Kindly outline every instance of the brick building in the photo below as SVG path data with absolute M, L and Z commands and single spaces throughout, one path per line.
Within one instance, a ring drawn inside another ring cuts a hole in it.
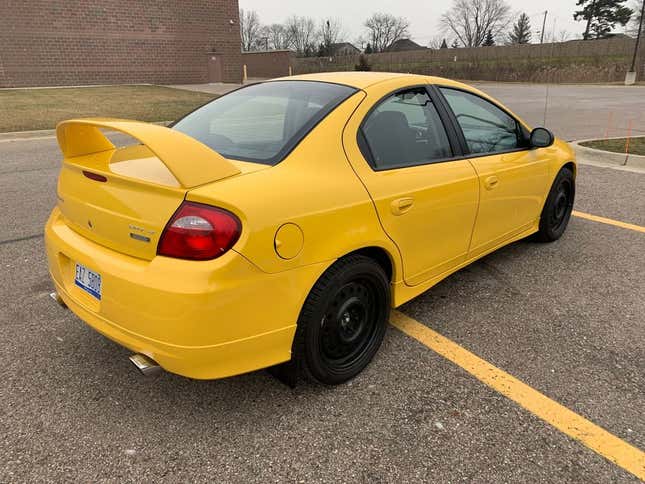
M 109 84 L 118 83 L 154 83 L 161 84 L 217 82 L 241 82 L 241 62 L 238 0 L 0 0 L 0 87 Z

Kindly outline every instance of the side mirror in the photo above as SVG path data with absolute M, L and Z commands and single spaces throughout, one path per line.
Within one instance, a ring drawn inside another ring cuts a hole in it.
M 542 127 L 537 128 L 533 129 L 530 135 L 530 146 L 537 148 L 543 148 L 551 146 L 554 142 L 555 138 L 551 131 L 547 129 Z

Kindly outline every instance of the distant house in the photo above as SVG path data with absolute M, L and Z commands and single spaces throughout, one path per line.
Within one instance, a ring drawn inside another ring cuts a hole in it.
M 413 41 L 409 39 L 400 39 L 392 43 L 388 48 L 384 49 L 389 52 L 407 51 L 416 50 L 422 50 L 428 48 L 423 46 L 422 46 Z
M 337 56 L 360 54 L 362 52 L 352 44 L 347 42 L 331 44 L 331 49 L 332 55 Z

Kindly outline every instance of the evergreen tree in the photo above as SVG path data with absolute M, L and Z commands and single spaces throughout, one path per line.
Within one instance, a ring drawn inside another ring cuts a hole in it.
M 446 39 L 444 38 L 441 44 L 440 49 L 444 49 L 448 47 L 447 44 Z
M 326 57 L 329 55 L 326 46 L 322 43 L 321 43 L 318 48 L 317 56 L 320 57 Z
M 359 57 L 359 62 L 355 66 L 355 71 L 371 71 L 371 66 L 368 61 L 366 55 L 362 54 Z
M 509 43 L 514 44 L 525 44 L 530 42 L 531 36 L 531 29 L 530 22 L 529 18 L 526 13 L 522 13 L 519 17 L 517 21 L 513 26 L 512 30 L 509 35 Z
M 582 7 L 582 9 L 575 12 L 573 16 L 575 21 L 586 20 L 586 27 L 582 37 L 586 40 L 604 38 L 614 28 L 617 23 L 623 26 L 627 24 L 633 12 L 630 8 L 624 6 L 625 0 L 577 0 L 577 6 Z
M 489 30 L 486 35 L 485 39 L 483 43 L 483 46 L 491 46 L 495 45 L 495 42 L 492 33 L 493 32 Z
M 370 43 L 369 42 L 366 46 L 364 53 L 367 54 L 371 54 L 373 53 L 373 49 Z

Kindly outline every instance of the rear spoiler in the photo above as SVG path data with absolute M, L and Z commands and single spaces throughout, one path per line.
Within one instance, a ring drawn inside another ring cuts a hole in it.
M 64 121 L 58 124 L 56 131 L 59 146 L 65 158 L 73 158 L 116 149 L 110 140 L 102 133 L 101 129 L 120 132 L 135 138 L 148 148 L 170 171 L 183 188 L 191 188 L 238 174 L 240 170 L 218 153 L 190 136 L 163 126 L 131 120 L 107 118 L 85 118 Z M 105 166 L 106 172 L 110 168 Z

